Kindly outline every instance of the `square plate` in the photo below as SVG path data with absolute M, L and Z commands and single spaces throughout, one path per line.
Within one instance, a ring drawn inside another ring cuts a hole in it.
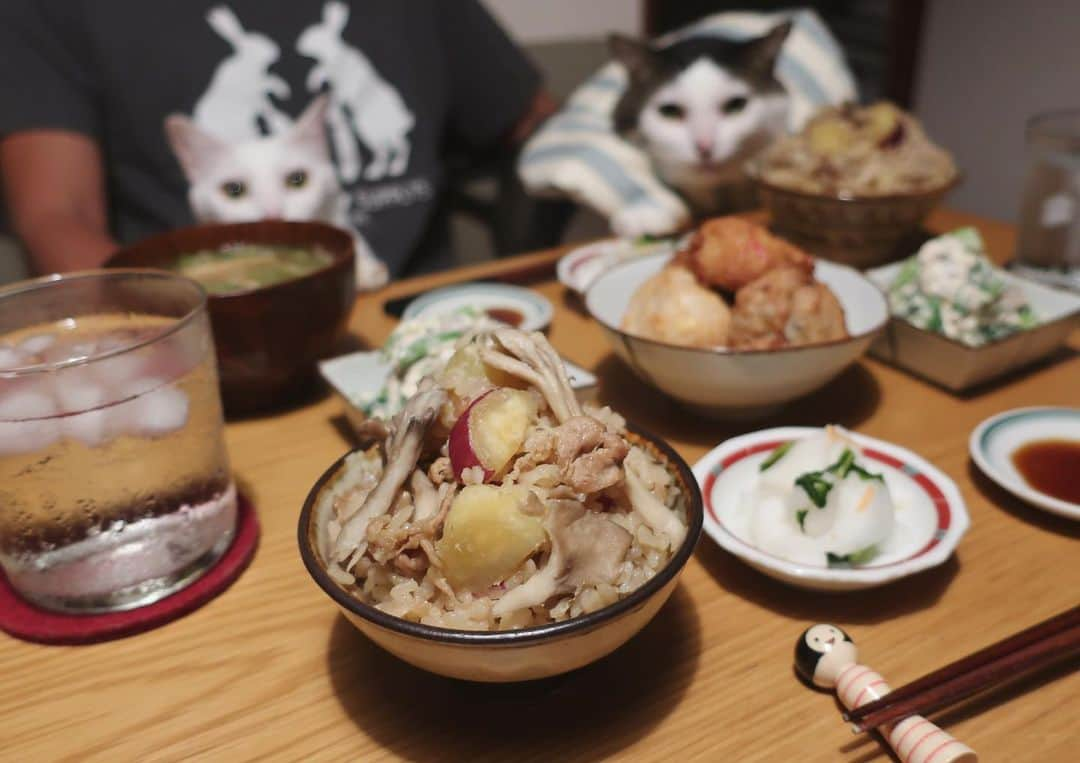
M 1080 296 L 1046 286 L 999 269 L 997 273 L 1008 286 L 1017 288 L 1022 292 L 1040 321 L 1039 325 L 978 347 L 972 347 L 934 332 L 916 327 L 902 319 L 892 317 L 884 331 L 870 347 L 871 355 L 927 379 L 953 391 L 964 391 L 1044 358 L 1066 341 L 1080 313 Z M 866 272 L 867 277 L 886 293 L 903 263 L 896 263 Z

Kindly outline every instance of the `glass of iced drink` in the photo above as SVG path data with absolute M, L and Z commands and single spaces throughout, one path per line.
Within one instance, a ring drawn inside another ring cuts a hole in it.
M 1080 109 L 1039 114 L 1028 121 L 1026 131 L 1028 170 L 1021 203 L 1016 260 L 1012 266 L 1021 275 L 1057 286 L 1080 289 Z
M 225 448 L 214 351 L 203 289 L 186 278 L 154 271 L 116 270 L 52 276 L 0 289 L 0 562 L 13 587 L 25 598 L 48 609 L 76 612 L 115 611 L 149 604 L 193 582 L 223 554 L 232 540 L 236 518 L 236 493 Z

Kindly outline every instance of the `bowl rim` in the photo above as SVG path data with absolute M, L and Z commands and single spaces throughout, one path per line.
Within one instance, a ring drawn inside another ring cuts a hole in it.
M 704 517 L 705 533 L 719 546 L 748 565 L 765 568 L 783 576 L 784 580 L 803 587 L 825 590 L 836 584 L 847 584 L 863 588 L 881 585 L 943 565 L 954 552 L 971 525 L 970 511 L 956 482 L 943 471 L 913 451 L 888 441 L 849 430 L 849 435 L 861 446 L 873 449 L 914 467 L 940 491 L 949 511 L 949 527 L 940 537 L 935 532 L 933 546 L 911 557 L 882 565 L 851 568 L 833 568 L 807 565 L 787 560 L 763 551 L 709 516 Z M 724 441 L 705 454 L 694 466 L 695 477 L 704 482 L 708 473 L 727 456 L 735 454 L 761 443 L 779 440 L 796 440 L 819 431 L 820 427 L 784 426 L 750 432 Z
M 882 332 L 888 324 L 891 317 L 888 302 L 880 288 L 862 272 L 853 267 L 821 258 L 815 258 L 815 269 L 818 261 L 824 261 L 828 266 L 847 270 L 868 283 L 881 301 L 884 318 L 868 330 L 839 339 L 800 345 L 788 346 L 770 349 L 734 349 L 722 347 L 695 347 L 658 340 L 631 333 L 608 323 L 595 314 L 591 305 L 590 295 L 606 276 L 622 268 L 638 264 L 651 258 L 665 257 L 670 258 L 674 255 L 660 253 L 641 256 L 625 262 L 615 264 L 592 281 L 585 293 L 585 307 L 590 317 L 609 331 L 616 333 L 625 340 L 633 340 L 669 349 L 703 353 L 724 357 L 736 357 L 802 353 L 871 339 Z
M 963 172 L 956 167 L 952 176 L 943 184 L 922 190 L 875 195 L 857 195 L 845 193 L 818 193 L 790 188 L 765 180 L 760 171 L 760 159 L 752 159 L 743 166 L 744 174 L 758 186 L 770 192 L 789 195 L 808 200 L 822 202 L 837 202 L 852 206 L 902 202 L 928 198 L 951 191 L 963 180 Z
M 147 249 L 155 250 L 175 238 L 194 234 L 199 231 L 205 231 L 207 235 L 223 236 L 228 240 L 204 248 L 220 249 L 230 246 L 267 242 L 256 242 L 254 232 L 267 229 L 287 229 L 298 230 L 307 228 L 329 237 L 338 237 L 341 247 L 322 245 L 323 249 L 332 257 L 332 262 L 303 275 L 263 286 L 218 294 L 207 292 L 207 302 L 222 304 L 229 301 L 237 301 L 255 294 L 272 294 L 294 288 L 299 284 L 309 283 L 332 272 L 336 273 L 347 266 L 352 268 L 355 257 L 355 251 L 351 236 L 345 229 L 317 220 L 261 220 L 245 222 L 197 224 L 166 230 L 143 238 L 122 247 L 113 252 L 102 267 L 109 270 L 137 267 L 171 273 L 195 281 L 181 272 L 150 265 L 113 264 L 119 259 Z
M 629 423 L 626 427 L 630 433 L 656 447 L 675 468 L 688 492 L 688 529 L 683 541 L 664 567 L 642 585 L 617 601 L 594 612 L 553 623 L 504 631 L 470 631 L 416 623 L 384 612 L 351 596 L 332 579 L 316 558 L 316 554 L 308 541 L 308 530 L 318 497 L 328 482 L 336 475 L 347 457 L 361 449 L 355 448 L 341 456 L 322 474 L 308 493 L 299 517 L 297 535 L 300 554 L 305 567 L 320 588 L 343 609 L 375 625 L 398 634 L 449 645 L 514 647 L 588 632 L 641 606 L 680 574 L 691 556 L 701 536 L 704 522 L 704 507 L 699 485 L 689 465 L 667 442 Z

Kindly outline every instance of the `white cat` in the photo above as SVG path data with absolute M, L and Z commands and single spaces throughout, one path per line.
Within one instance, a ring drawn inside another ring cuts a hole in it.
M 190 184 L 188 199 L 194 215 L 199 222 L 241 222 L 272 218 L 297 221 L 312 220 L 326 222 L 351 231 L 347 216 L 348 198 L 342 191 L 329 155 L 324 125 L 328 96 L 316 97 L 293 126 L 278 134 L 230 143 L 201 128 L 186 116 L 175 114 L 165 118 L 165 128 L 168 139 Z M 374 256 L 363 237 L 353 230 L 355 244 L 357 287 L 374 290 L 388 281 L 387 267 Z
M 787 21 L 761 37 L 737 43 L 717 37 L 695 36 L 661 47 L 615 35 L 609 42 L 613 56 L 628 69 L 628 86 L 612 113 L 616 132 L 641 145 L 650 157 L 655 173 L 684 197 L 700 213 L 717 212 L 718 191 L 743 181 L 743 164 L 779 136 L 785 134 L 790 98 L 773 73 L 777 56 L 792 26 Z M 611 226 L 624 235 L 657 228 L 657 220 L 638 218 L 645 213 L 656 214 L 656 208 L 642 209 L 628 207 L 615 213 Z M 659 221 L 676 228 L 679 221 Z
M 271 38 L 255 32 L 245 31 L 232 11 L 227 6 L 218 6 L 208 11 L 206 19 L 211 28 L 232 46 L 234 52 L 218 65 L 205 92 L 196 104 L 193 114 L 195 122 L 222 138 L 236 141 L 260 136 L 260 119 L 271 133 L 281 132 L 291 124 L 291 120 L 272 103 L 270 95 L 284 100 L 291 94 L 288 82 L 268 71 L 280 56 L 280 48 Z
M 354 133 L 372 153 L 371 160 L 363 174 L 369 180 L 400 176 L 407 168 L 410 152 L 407 135 L 414 125 L 414 118 L 397 91 L 378 74 L 369 60 L 361 51 L 345 42 L 341 37 L 349 17 L 349 9 L 344 3 L 333 0 L 324 4 L 321 21 L 305 29 L 298 38 L 296 48 L 298 52 L 317 61 L 307 77 L 307 88 L 315 93 L 329 83 L 332 100 L 328 123 L 341 176 L 345 182 L 352 182 L 359 178 L 361 167 Z

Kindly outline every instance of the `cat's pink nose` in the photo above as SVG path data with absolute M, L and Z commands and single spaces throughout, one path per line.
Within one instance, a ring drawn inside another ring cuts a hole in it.
M 711 140 L 696 140 L 695 143 L 696 148 L 701 159 L 705 160 L 711 158 L 712 156 L 714 144 Z

